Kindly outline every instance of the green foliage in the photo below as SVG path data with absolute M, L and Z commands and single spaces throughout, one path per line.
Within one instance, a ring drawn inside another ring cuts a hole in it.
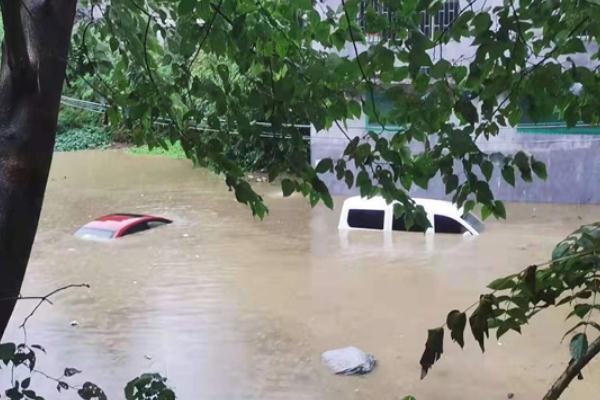
M 441 356 L 443 354 L 444 330 L 443 328 L 436 328 L 428 330 L 428 336 L 424 352 L 420 361 L 421 367 L 422 367 L 421 378 L 425 377 L 429 369 Z
M 175 400 L 175 394 L 166 384 L 167 379 L 157 374 L 144 374 L 128 383 L 125 388 L 125 398 L 128 400 Z
M 66 106 L 62 106 L 59 114 L 57 134 L 59 135 L 70 130 L 91 127 L 101 126 L 102 122 L 102 115 L 100 114 L 90 112 L 76 109 Z
M 147 155 L 162 156 L 175 159 L 185 159 L 186 155 L 180 143 L 176 142 L 177 143 L 171 145 L 167 144 L 167 150 L 162 147 L 155 147 L 151 149 L 146 145 L 142 146 L 130 147 L 128 150 L 129 153 L 136 155 Z
M 111 134 L 109 130 L 103 128 L 87 126 L 88 127 L 74 128 L 63 132 L 56 136 L 55 151 L 71 151 L 91 149 L 104 148 L 110 145 L 112 141 Z
M 446 324 L 451 332 L 451 337 L 453 341 L 457 342 L 462 349 L 464 346 L 464 331 L 466 324 L 466 314 L 457 310 L 453 310 L 448 314 Z
M 569 307 L 568 319 L 575 317 L 579 320 L 564 336 L 572 335 L 569 348 L 572 362 L 580 361 L 588 352 L 588 327 L 596 332 L 596 338 L 600 332 L 600 304 L 596 303 L 600 288 L 600 223 L 584 226 L 572 233 L 555 247 L 551 261 L 545 264 L 529 266 L 519 273 L 496 279 L 487 286 L 494 292 L 482 295 L 469 319 L 469 323 L 473 336 L 484 352 L 484 343 L 488 339 L 490 330 L 495 330 L 497 340 L 511 329 L 521 334 L 521 328 L 528 323 L 540 311 L 548 308 Z M 443 328 L 438 328 L 435 332 L 437 340 L 432 340 L 432 330 L 429 331 L 425 352 L 421 361 L 424 373 L 436 362 L 443 351 Z M 462 337 L 465 327 L 464 318 L 465 314 L 455 310 L 448 315 L 447 326 L 455 340 L 463 347 L 463 343 L 454 337 Z
M 77 109 L 67 106 L 62 106 L 59 114 L 56 140 L 55 151 L 73 151 L 108 147 L 113 141 L 120 142 L 128 142 L 132 140 L 124 134 L 122 130 L 115 127 L 108 127 L 103 124 L 104 116 L 103 114 Z
M 83 372 L 75 368 L 65 368 L 61 376 L 55 377 L 40 371 L 36 368 L 36 362 L 40 354 L 47 352 L 42 346 L 35 344 L 30 346 L 26 344 L 2 343 L 0 347 L 0 370 L 10 371 L 13 376 L 19 376 L 19 380 L 11 379 L 11 386 L 4 391 L 4 396 L 0 395 L 0 398 L 6 398 L 10 400 L 42 400 L 53 397 L 41 395 L 31 388 L 34 376 L 56 382 L 56 392 L 75 391 L 78 397 L 83 400 L 107 400 L 107 396 L 99 386 L 86 380 L 81 386 L 71 382 Z M 158 374 L 144 374 L 130 381 L 124 388 L 125 400 L 175 400 L 176 397 L 172 389 L 167 386 L 167 379 Z
M 516 124 L 524 112 L 535 121 L 557 112 L 570 124 L 600 122 L 597 71 L 560 61 L 586 50 L 580 36 L 584 31 L 593 42 L 599 33 L 600 8 L 594 2 L 530 0 L 516 4 L 506 2 L 492 9 L 464 9 L 449 29 L 427 39 L 418 29 L 422 11 L 434 15 L 440 2 L 387 2 L 394 18 L 382 18 L 370 8 L 366 16 L 369 33 L 380 33 L 380 42 L 366 43 L 364 30 L 358 23 L 358 1 L 349 1 L 321 16 L 308 1 L 275 2 L 242 0 L 168 2 L 148 1 L 142 6 L 123 0 L 114 0 L 101 20 L 81 23 L 75 35 L 70 76 L 82 77 L 111 104 L 110 123 L 127 125 L 141 141 L 153 147 L 166 139 L 180 141 L 187 155 L 198 164 L 210 166 L 226 178 L 244 179 L 244 169 L 267 168 L 272 179 L 282 174 L 297 181 L 297 189 L 313 204 L 330 200 L 316 179 L 320 173 L 309 164 L 301 132 L 292 124 L 311 123 L 318 131 L 332 126 L 362 114 L 381 125 L 403 126 L 401 130 L 348 140 L 342 166 L 336 164 L 336 176 L 368 197 L 379 194 L 404 204 L 407 214 L 414 212 L 408 192 L 414 184 L 425 188 L 432 178 L 440 174 L 456 204 L 481 205 L 483 216 L 505 217 L 505 209 L 495 200 L 488 184 L 496 168 L 507 183 L 514 185 L 518 176 L 525 181 L 547 177 L 545 166 L 527 153 L 506 154 L 499 166 L 492 163 L 490 156 L 479 148 L 477 139 L 497 136 L 503 127 Z M 474 59 L 455 63 L 443 58 L 432 62 L 430 53 L 438 46 L 457 41 L 474 44 Z M 272 133 L 287 138 L 284 144 L 260 144 L 263 127 L 252 123 L 259 120 L 272 124 Z M 374 91 L 391 102 L 391 109 L 383 113 L 374 106 Z M 353 40 L 361 42 L 356 54 L 339 53 Z M 166 124 L 166 132 L 158 134 L 150 129 L 157 120 Z M 573 83 L 582 83 L 584 92 L 576 97 L 570 90 Z M 211 129 L 201 132 L 190 128 L 199 124 Z M 455 169 L 457 159 L 463 167 Z M 416 141 L 424 146 L 409 146 Z

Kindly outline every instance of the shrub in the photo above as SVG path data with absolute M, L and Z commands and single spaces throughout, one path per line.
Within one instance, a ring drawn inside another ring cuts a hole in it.
M 73 129 L 78 129 L 88 127 L 102 126 L 103 115 L 88 111 L 75 109 L 70 107 L 62 106 L 59 114 L 57 134 L 61 134 Z
M 86 126 L 86 127 L 71 129 L 63 132 L 57 135 L 55 147 L 55 151 L 72 151 L 89 149 L 104 148 L 110 145 L 112 141 L 111 132 L 107 129 L 102 127 Z

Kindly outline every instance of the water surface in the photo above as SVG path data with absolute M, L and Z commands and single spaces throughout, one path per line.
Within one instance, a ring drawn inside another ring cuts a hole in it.
M 22 294 L 38 296 L 64 284 L 88 282 L 91 290 L 76 289 L 56 296 L 54 306 L 44 306 L 29 324 L 29 343 L 42 343 L 50 352 L 40 360 L 40 369 L 57 376 L 66 365 L 84 370 L 83 378 L 99 383 L 113 399 L 120 399 L 125 382 L 143 372 L 159 372 L 166 375 L 181 399 L 399 399 L 410 393 L 420 399 L 505 399 L 510 392 L 518 399 L 538 399 L 566 366 L 568 346 L 559 342 L 567 327 L 560 312 L 538 316 L 520 335 L 508 334 L 499 343 L 490 340 L 484 357 L 469 334 L 464 352 L 447 340 L 444 357 L 424 381 L 419 381 L 419 360 L 428 328 L 442 325 L 449 310 L 469 306 L 490 280 L 548 259 L 554 244 L 581 224 L 600 220 L 600 206 L 508 205 L 509 221 L 489 223 L 485 234 L 473 239 L 444 235 L 432 237 L 411 233 L 354 232 L 341 236 L 336 229 L 338 213 L 321 208 L 313 210 L 300 198 L 282 199 L 277 186 L 258 184 L 272 212 L 264 222 L 254 221 L 249 210 L 236 202 L 221 179 L 184 161 L 128 155 L 120 151 L 66 153 L 55 156 L 41 223 Z M 71 234 L 90 219 L 111 212 L 151 213 L 174 219 L 174 224 L 109 243 L 81 242 Z M 352 344 L 375 354 L 380 364 L 374 373 L 361 377 L 332 376 L 321 363 L 320 354 L 325 350 Z M 568 399 L 595 398 L 600 387 L 600 363 L 594 361 L 585 371 L 586 380 L 575 382 L 564 397 Z M 32 306 L 20 302 L 9 337 L 19 341 L 18 323 Z

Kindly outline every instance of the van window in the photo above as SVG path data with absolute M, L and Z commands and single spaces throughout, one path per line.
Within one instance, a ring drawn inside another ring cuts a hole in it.
M 385 212 L 382 210 L 373 210 L 355 209 L 351 209 L 348 213 L 348 217 L 347 221 L 349 226 L 353 228 L 376 229 L 382 230 L 384 227 L 384 220 Z
M 394 218 L 392 226 L 392 230 L 397 231 L 407 231 L 404 216 L 402 216 L 398 218 L 394 217 Z M 414 223 L 408 231 L 413 232 L 425 232 L 425 228 L 415 223 Z
M 445 216 L 439 215 L 434 215 L 434 225 L 436 233 L 446 233 L 461 234 L 465 232 L 466 228 L 459 222 L 451 218 Z

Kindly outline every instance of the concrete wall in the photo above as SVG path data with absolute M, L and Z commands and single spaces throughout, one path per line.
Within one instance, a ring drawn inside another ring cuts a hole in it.
M 533 183 L 523 182 L 519 177 L 514 188 L 502 180 L 499 170 L 495 172 L 490 185 L 497 198 L 508 201 L 525 202 L 541 202 L 587 204 L 600 204 L 600 136 L 592 135 L 569 135 L 527 134 L 519 133 L 512 129 L 505 129 L 493 141 L 479 141 L 480 148 L 487 153 L 500 152 L 506 154 L 512 154 L 520 150 L 525 151 L 546 164 L 549 176 L 546 182 L 535 178 Z M 339 134 L 336 129 L 321 135 L 312 134 L 311 141 L 312 160 L 315 166 L 321 158 L 332 157 L 334 160 L 340 158 L 347 143 L 347 139 Z M 446 198 L 443 184 L 439 178 L 434 178 L 427 190 L 416 187 L 410 193 L 416 196 L 435 198 Z M 334 175 L 330 174 L 324 177 L 332 192 L 338 195 L 349 195 L 358 193 L 358 189 L 348 190 L 345 183 L 337 181 Z M 365 130 L 359 128 L 360 121 L 352 121 L 354 125 L 350 126 L 347 132 L 353 136 L 362 134 Z M 460 165 L 456 172 L 460 176 Z

